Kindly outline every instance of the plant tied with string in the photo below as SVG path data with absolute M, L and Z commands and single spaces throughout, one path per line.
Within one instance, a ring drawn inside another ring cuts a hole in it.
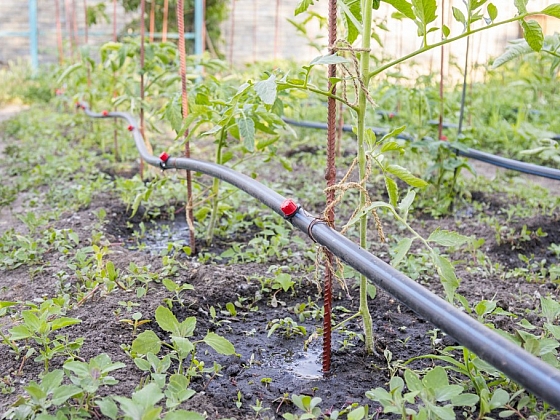
M 277 80 L 277 90 L 299 89 L 337 100 L 347 106 L 353 112 L 358 151 L 356 159 L 350 168 L 349 173 L 358 167 L 359 181 L 353 183 L 347 182 L 348 174 L 340 183 L 328 188 L 337 192 L 336 202 L 340 202 L 345 192 L 353 189 L 359 192 L 359 204 L 345 228 L 358 224 L 361 247 L 367 248 L 367 229 L 368 215 L 378 209 L 385 209 L 413 235 L 403 239 L 394 247 L 392 264 L 396 266 L 406 256 L 413 242 L 417 240 L 427 247 L 432 261 L 437 270 L 449 301 L 462 300 L 455 292 L 459 284 L 453 265 L 450 260 L 432 246 L 455 247 L 468 243 L 471 239 L 452 232 L 436 230 L 426 240 L 415 231 L 406 219 L 416 194 L 415 189 L 425 187 L 427 183 L 413 175 L 408 169 L 390 162 L 391 153 L 405 153 L 405 146 L 395 139 L 396 135 L 403 131 L 404 127 L 397 129 L 380 139 L 376 138 L 374 133 L 366 129 L 365 124 L 368 109 L 376 106 L 369 92 L 370 81 L 385 71 L 434 48 L 454 42 L 479 32 L 514 22 L 519 22 L 527 45 L 532 51 L 540 51 L 545 44 L 542 29 L 536 20 L 529 18 L 540 14 L 560 18 L 560 4 L 553 4 L 540 11 L 531 12 L 527 10 L 528 0 L 512 0 L 517 12 L 515 16 L 498 21 L 498 7 L 486 0 L 465 0 L 463 8 L 453 7 L 453 18 L 463 29 L 456 34 L 446 25 L 437 26 L 438 4 L 435 0 L 340 0 L 337 3 L 339 16 L 346 29 L 346 36 L 328 48 L 336 53 L 316 58 L 308 65 L 303 67 L 299 77 Z M 371 42 L 372 38 L 383 48 L 381 41 L 374 23 L 374 11 L 380 7 L 382 1 L 395 9 L 394 17 L 415 23 L 420 41 L 418 48 L 411 53 L 377 64 Z M 360 308 L 357 316 L 362 316 L 364 325 L 366 351 L 374 352 L 373 330 L 367 302 L 368 280 L 362 276 L 360 282 Z M 341 77 L 330 78 L 331 85 L 336 87 L 336 91 L 313 84 L 312 70 L 316 65 L 336 64 L 342 73 Z M 366 186 L 373 172 L 375 167 L 384 180 L 389 202 L 373 201 L 369 198 Z M 295 15 L 306 12 L 316 0 L 300 0 L 295 10 Z M 396 179 L 408 185 L 408 190 L 402 200 Z M 441 39 L 431 43 L 430 33 L 441 34 Z

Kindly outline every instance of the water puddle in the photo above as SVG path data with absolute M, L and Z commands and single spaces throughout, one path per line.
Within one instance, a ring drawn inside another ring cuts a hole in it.
M 168 246 L 172 243 L 177 248 L 181 248 L 189 245 L 189 233 L 188 226 L 184 217 L 179 216 L 173 220 L 159 220 L 147 222 L 143 222 L 135 226 L 134 230 L 131 236 L 131 242 L 129 248 L 148 251 L 152 254 L 156 255 L 168 250 Z
M 269 363 L 271 367 L 275 367 L 283 369 L 297 377 L 308 380 L 317 380 L 323 378 L 322 367 L 322 349 L 319 347 L 312 347 L 305 351 L 300 351 L 294 352 L 290 350 L 287 350 L 281 353 L 272 353 Z

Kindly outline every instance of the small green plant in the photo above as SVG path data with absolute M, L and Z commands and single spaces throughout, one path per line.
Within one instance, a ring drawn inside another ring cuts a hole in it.
M 150 320 L 144 319 L 142 319 L 142 313 L 140 312 L 136 312 L 132 314 L 131 319 L 120 319 L 119 321 L 127 324 L 131 326 L 132 326 L 132 332 L 134 336 L 136 336 L 138 328 L 140 326 L 150 322 Z
M 183 374 L 190 380 L 191 376 L 196 376 L 205 371 L 204 364 L 196 359 L 196 350 L 198 345 L 203 343 L 209 346 L 219 353 L 226 355 L 232 355 L 236 353 L 234 347 L 227 339 L 213 332 L 208 332 L 202 340 L 191 341 L 196 325 L 196 317 L 188 317 L 180 323 L 170 309 L 164 306 L 160 306 L 156 309 L 155 316 L 156 321 L 160 328 L 170 334 L 170 340 L 162 340 L 151 330 L 147 330 L 139 334 L 133 342 L 131 348 L 131 354 L 135 357 L 145 356 L 151 353 L 155 355 L 159 354 L 163 346 L 169 350 L 171 358 L 178 362 L 176 369 L 176 374 Z M 215 366 L 209 369 L 214 372 Z
M 304 412 L 305 414 L 301 416 L 288 413 L 284 414 L 283 418 L 287 420 L 314 419 L 319 419 L 322 414 L 322 412 L 319 405 L 322 401 L 322 399 L 318 397 L 313 397 L 305 395 L 297 395 L 293 394 L 291 400 L 294 405 Z
M 454 407 L 459 406 L 473 407 L 479 400 L 478 396 L 463 392 L 465 387 L 449 384 L 447 372 L 441 367 L 436 367 L 425 374 L 421 380 L 417 374 L 410 370 L 406 370 L 404 374 L 405 381 L 397 375 L 390 379 L 388 392 L 382 388 L 377 388 L 366 393 L 367 398 L 380 403 L 383 407 L 383 412 L 399 414 L 403 420 L 408 419 L 456 419 Z M 409 392 L 403 393 L 405 382 Z M 412 408 L 411 404 L 419 404 L 416 409 Z M 450 401 L 444 405 L 440 404 Z
M 282 319 L 275 319 L 269 322 L 268 327 L 269 328 L 268 337 L 269 337 L 277 331 L 285 338 L 287 339 L 291 338 L 295 336 L 307 336 L 307 331 L 305 327 L 300 325 L 290 317 L 287 317 Z
M 65 411 L 70 411 L 59 408 L 66 403 L 73 397 L 78 395 L 83 391 L 78 386 L 72 385 L 63 385 L 62 383 L 64 376 L 63 370 L 58 369 L 45 374 L 40 382 L 32 381 L 24 388 L 29 396 L 23 397 L 21 396 L 3 416 L 5 419 L 16 419 L 39 418 L 42 414 L 43 418 L 48 418 L 50 410 L 57 409 L 63 416 Z
M 21 340 L 33 340 L 39 347 L 39 355 L 34 360 L 44 362 L 44 369 L 48 372 L 49 361 L 58 356 L 64 356 L 71 357 L 77 353 L 83 344 L 83 338 L 78 338 L 71 342 L 66 335 L 58 334 L 53 337 L 54 332 L 81 322 L 80 319 L 62 316 L 66 310 L 60 304 L 51 299 L 45 301 L 38 307 L 32 304 L 30 309 L 22 311 L 22 323 L 8 330 L 9 334 L 8 339 L 13 342 Z
M 185 291 L 194 290 L 194 287 L 190 284 L 187 283 L 179 284 L 176 282 L 169 279 L 163 279 L 162 283 L 166 288 L 166 289 L 174 294 L 173 298 L 168 299 L 164 300 L 171 309 L 174 301 L 183 307 L 184 300 L 180 295 Z

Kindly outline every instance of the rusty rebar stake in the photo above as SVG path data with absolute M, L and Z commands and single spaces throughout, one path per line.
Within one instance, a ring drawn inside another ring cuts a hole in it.
M 331 252 L 327 250 L 325 257 L 325 278 L 323 290 L 324 305 L 322 369 L 324 374 L 329 374 L 331 367 L 331 339 L 332 335 L 331 326 L 332 294 L 333 274 L 333 262 L 334 258 Z M 328 101 L 327 132 L 327 168 L 325 176 L 327 183 L 327 187 L 333 186 L 336 182 L 336 135 L 337 123 L 336 116 L 337 112 L 335 99 L 329 96 Z M 336 0 L 329 0 L 329 27 L 328 31 L 329 53 L 334 55 L 337 33 L 337 4 Z M 325 216 L 329 225 L 334 226 L 334 218 L 335 220 L 334 207 L 330 206 L 335 198 L 335 194 L 334 189 L 330 189 L 327 193 L 327 205 L 330 209 Z M 328 65 L 328 86 L 329 92 L 336 93 L 336 86 L 332 82 L 336 76 L 336 65 Z
M 144 108 L 143 106 L 145 93 L 144 88 L 144 75 L 145 53 L 145 20 L 144 22 L 145 14 L 145 0 L 141 0 L 141 6 L 140 29 L 140 100 L 140 130 L 145 142 L 146 140 L 144 125 Z M 144 164 L 142 159 L 140 162 L 140 174 L 142 180 L 144 177 Z
M 186 75 L 186 57 L 184 31 L 184 0 L 177 0 L 177 19 L 179 40 L 178 41 L 180 60 L 180 72 L 182 91 L 182 116 L 184 120 L 187 117 L 189 112 L 188 105 L 187 82 Z M 192 183 L 192 173 L 188 169 L 186 172 L 187 192 L 186 215 L 186 219 L 189 229 L 189 244 L 192 254 L 196 253 L 195 231 L 194 226 Z M 187 140 L 185 144 L 185 157 L 190 159 L 190 142 Z M 188 129 L 185 133 L 185 138 L 188 137 L 189 132 Z

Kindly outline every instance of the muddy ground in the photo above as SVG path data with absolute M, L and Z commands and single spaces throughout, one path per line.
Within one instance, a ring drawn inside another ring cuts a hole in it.
M 206 414 L 209 419 L 229 418 L 244 419 L 257 418 L 253 407 L 260 401 L 267 410 L 261 413 L 261 418 L 281 418 L 282 413 L 297 411 L 286 396 L 301 394 L 321 397 L 323 411 L 340 410 L 354 403 L 371 405 L 371 413 L 381 408 L 365 397 L 365 391 L 386 385 L 391 367 L 383 353 L 389 349 L 394 362 L 433 352 L 455 342 L 381 290 L 370 303 L 376 340 L 377 355 L 365 355 L 360 337 L 361 327 L 359 321 L 349 321 L 345 334 L 335 333 L 333 337 L 332 370 L 328 376 L 321 375 L 321 342 L 319 338 L 306 344 L 305 340 L 321 326 L 320 316 L 300 321 L 294 310 L 295 306 L 311 301 L 321 305 L 321 296 L 315 283 L 313 270 L 300 269 L 290 274 L 297 284 L 294 292 L 263 292 L 258 276 L 270 276 L 270 265 L 289 265 L 291 261 L 270 261 L 266 263 L 229 264 L 224 262 L 203 263 L 183 255 L 177 257 L 183 268 L 172 279 L 180 284 L 189 282 L 195 290 L 183 293 L 183 304 L 174 303 L 173 310 L 179 320 L 192 316 L 197 316 L 196 336 L 201 338 L 211 330 L 229 339 L 235 345 L 236 356 L 220 356 L 211 351 L 199 351 L 199 358 L 209 366 L 216 362 L 222 366 L 217 375 L 204 374 L 194 379 L 192 387 L 198 393 L 182 407 Z M 113 372 L 118 384 L 102 390 L 101 394 L 130 395 L 147 375 L 136 367 L 122 347 L 131 344 L 134 337 L 132 329 L 120 320 L 124 317 L 122 302 L 135 302 L 135 309 L 152 322 L 139 327 L 139 331 L 151 328 L 162 338 L 166 335 L 154 321 L 154 311 L 170 294 L 160 283 L 151 282 L 146 297 L 137 298 L 135 292 L 118 289 L 107 295 L 101 290 L 84 297 L 68 315 L 83 321 L 67 329 L 70 339 L 85 337 L 79 357 L 85 360 L 104 352 L 115 362 L 123 362 L 128 367 Z M 531 254 L 535 261 L 546 258 L 549 264 L 560 262 L 549 249 L 550 244 L 560 244 L 560 210 L 542 213 L 537 207 L 530 217 L 515 217 L 506 223 L 518 232 L 525 224 L 531 232 L 541 228 L 548 236 L 532 237 L 523 243 L 511 242 L 497 243 L 495 231 L 482 222 L 481 215 L 506 220 L 503 210 L 512 198 L 506 193 L 495 194 L 473 191 L 471 205 L 451 216 L 436 219 L 423 214 L 416 214 L 419 232 L 426 233 L 438 227 L 486 240 L 483 249 L 491 265 L 500 263 L 506 271 L 522 266 L 518 253 Z M 140 216 L 129 219 L 124 205 L 110 194 L 95 199 L 88 207 L 65 214 L 51 226 L 57 229 L 72 229 L 81 238 L 78 247 L 88 246 L 92 231 L 99 228 L 96 213 L 103 208 L 108 216 L 102 227 L 103 241 L 110 251 L 108 258 L 124 273 L 131 262 L 157 272 L 162 270 L 162 257 L 155 252 L 153 242 L 140 251 L 133 233 L 139 231 Z M 538 306 L 538 296 L 549 294 L 558 297 L 558 283 L 509 278 L 465 261 L 472 257 L 469 253 L 457 252 L 454 257 L 461 282 L 459 291 L 470 303 L 493 298 L 503 309 L 522 315 Z M 53 250 L 46 253 L 40 266 L 21 266 L 15 269 L 0 271 L 0 301 L 36 301 L 55 296 L 75 284 L 78 279 L 63 275 L 70 259 Z M 29 382 L 38 378 L 43 370 L 43 364 L 14 358 L 5 346 L 1 346 L 0 376 L 11 393 L 0 394 L 0 412 L 6 411 Z M 358 310 L 358 299 L 355 281 L 348 278 L 349 294 L 336 286 L 333 305 L 336 322 Z M 307 337 L 297 335 L 287 338 L 277 334 L 267 337 L 271 320 L 290 317 L 306 328 Z M 13 203 L 11 209 L 1 208 L 0 233 L 10 229 L 25 233 L 25 227 L 15 216 L 26 208 L 23 198 Z M 420 273 L 418 281 L 442 296 L 442 287 L 432 275 Z M 495 322 L 501 329 L 512 330 L 515 320 L 500 316 Z M 371 246 L 383 259 L 388 260 L 387 246 L 381 244 Z M 230 303 L 239 302 L 236 315 L 232 316 L 225 308 Z M 251 240 L 256 232 L 241 232 L 236 240 Z M 227 248 L 229 238 L 222 238 L 221 245 L 212 251 L 219 252 Z M 386 228 L 386 235 L 403 234 L 389 224 Z M 51 368 L 61 368 L 64 358 L 52 360 Z M 0 323 L 5 332 L 11 325 L 6 316 Z M 411 365 L 417 368 L 433 365 L 428 360 Z M 555 194 L 560 190 L 560 183 L 550 185 Z M 217 310 L 216 319 L 209 316 L 211 306 Z M 306 261 L 296 249 L 294 259 Z M 294 236 L 305 236 L 293 231 Z

